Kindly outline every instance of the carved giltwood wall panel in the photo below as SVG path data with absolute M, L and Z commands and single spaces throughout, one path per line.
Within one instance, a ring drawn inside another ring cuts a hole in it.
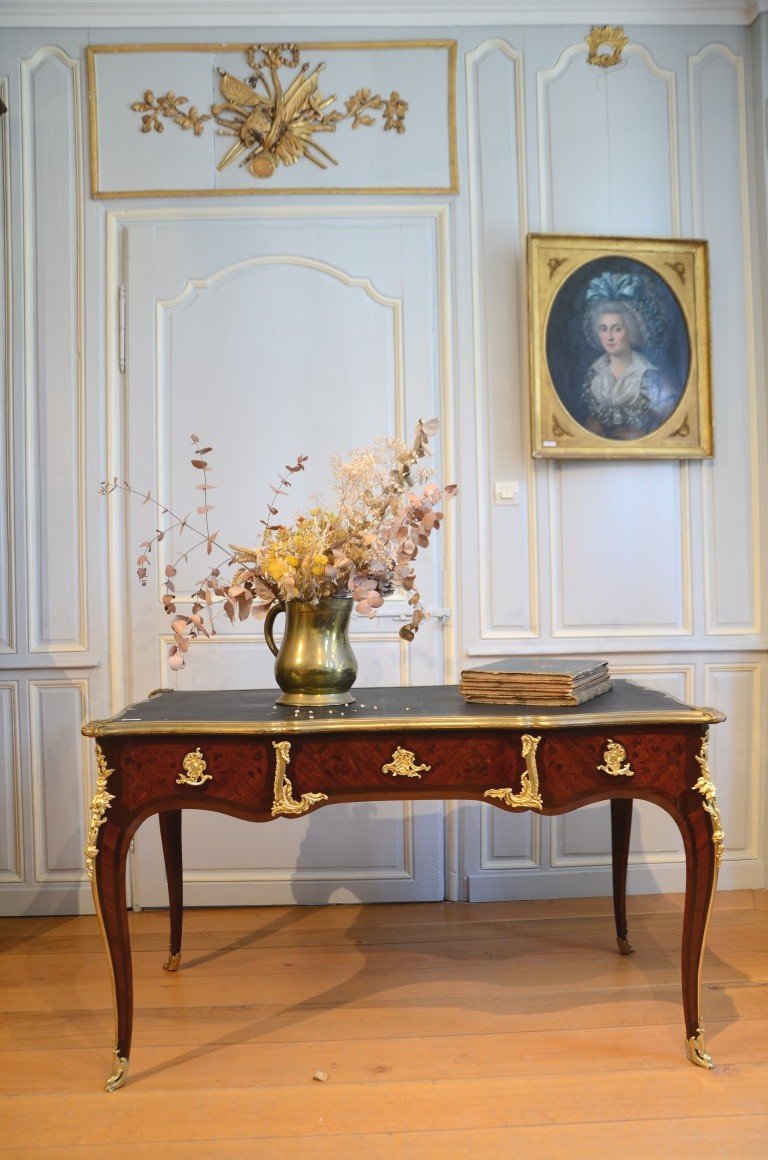
M 92 195 L 99 197 L 274 193 L 455 192 L 458 188 L 455 106 L 455 41 L 389 41 L 271 44 L 101 45 L 88 49 Z

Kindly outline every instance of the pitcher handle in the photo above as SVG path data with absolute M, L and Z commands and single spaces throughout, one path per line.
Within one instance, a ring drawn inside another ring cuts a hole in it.
M 273 626 L 275 618 L 281 613 L 285 611 L 285 603 L 279 602 L 272 605 L 267 612 L 264 623 L 264 634 L 266 642 L 273 655 L 277 656 L 279 651 L 275 643 L 273 635 Z

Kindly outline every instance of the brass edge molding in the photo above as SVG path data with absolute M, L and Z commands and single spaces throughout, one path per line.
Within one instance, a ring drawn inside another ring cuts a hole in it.
M 539 783 L 536 759 L 536 754 L 541 738 L 526 734 L 522 738 L 522 755 L 525 761 L 526 767 L 521 776 L 521 790 L 520 794 L 514 794 L 511 788 L 499 788 L 486 790 L 483 797 L 498 799 L 505 805 L 512 808 L 543 809 L 543 803 L 539 790 Z
M 447 73 L 449 181 L 447 185 L 383 186 L 336 186 L 330 187 L 282 188 L 278 186 L 197 190 L 181 189 L 121 190 L 101 190 L 100 185 L 100 164 L 98 100 L 96 77 L 96 57 L 102 55 L 184 52 L 245 52 L 250 46 L 248 42 L 171 43 L 90 45 L 86 47 L 87 96 L 89 116 L 91 197 L 100 200 L 195 197 L 246 196 L 361 195 L 436 196 L 460 193 L 457 121 L 457 74 L 458 44 L 455 39 L 428 38 L 421 40 L 339 41 L 297 41 L 297 47 L 303 51 L 386 51 L 439 50 L 447 53 Z
M 414 718 L 405 716 L 359 719 L 355 718 L 269 722 L 208 720 L 190 721 L 121 721 L 113 719 L 90 721 L 80 729 L 83 735 L 89 737 L 148 735 L 154 734 L 183 736 L 193 734 L 266 736 L 283 733 L 342 732 L 356 731 L 367 732 L 388 729 L 405 729 L 412 732 L 442 729 L 460 732 L 488 729 L 538 729 L 555 730 L 575 727 L 604 726 L 715 724 L 725 720 L 725 715 L 716 710 L 688 707 L 675 711 L 597 714 L 593 713 L 575 713 L 560 717 L 543 714 L 512 716 L 486 716 L 474 719 L 445 716 Z
M 711 1057 L 705 1047 L 703 1025 L 700 1023 L 694 1036 L 688 1038 L 686 1042 L 688 1056 L 691 1062 L 696 1065 L 708 1069 L 713 1069 L 714 1065 Z
M 184 758 L 182 763 L 184 772 L 179 775 L 176 780 L 176 785 L 187 785 L 197 787 L 212 779 L 212 775 L 206 772 L 207 764 L 199 747 L 195 751 L 188 753 Z
M 613 776 L 623 776 L 632 777 L 636 774 L 629 763 L 622 765 L 626 757 L 626 749 L 620 744 L 609 739 L 606 744 L 606 749 L 603 756 L 604 764 L 596 766 L 598 770 Z
M 716 866 L 720 866 L 724 853 L 724 834 L 717 796 L 717 791 L 709 770 L 708 761 L 709 733 L 707 729 L 702 738 L 700 752 L 695 758 L 701 769 L 701 775 L 695 783 L 692 788 L 700 793 L 704 799 L 703 808 L 712 817 L 712 839 L 715 850 Z
M 421 778 L 422 771 L 427 772 L 431 771 L 431 766 L 427 764 L 416 764 L 414 752 L 398 746 L 393 753 L 390 762 L 382 766 L 382 773 L 391 773 L 393 777 L 401 776 Z
M 311 805 L 328 800 L 327 794 L 319 793 L 304 793 L 299 801 L 294 799 L 292 784 L 285 772 L 290 761 L 291 742 L 285 740 L 272 743 L 276 753 L 276 769 L 274 783 L 273 803 L 271 813 L 273 817 L 282 816 L 297 816 L 306 813 Z
M 98 834 L 100 827 L 106 822 L 106 814 L 115 796 L 106 791 L 109 777 L 114 773 L 114 769 L 108 768 L 106 759 L 98 743 L 94 746 L 98 770 L 95 792 L 92 799 L 90 824 L 84 852 L 87 876 L 93 883 L 95 867 L 95 860 L 98 855 Z
M 587 63 L 601 68 L 611 68 L 621 63 L 623 50 L 629 44 L 629 40 L 621 26 L 603 25 L 605 26 L 593 26 L 585 39 L 588 49 Z M 604 49 L 611 51 L 600 51 Z

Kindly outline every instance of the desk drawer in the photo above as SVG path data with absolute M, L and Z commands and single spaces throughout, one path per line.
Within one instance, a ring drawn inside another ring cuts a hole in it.
M 153 801 L 178 800 L 179 806 L 208 804 L 213 810 L 226 803 L 255 816 L 270 815 L 274 774 L 274 750 L 267 738 L 229 738 L 213 736 L 151 739 L 133 738 L 124 741 L 116 757 L 117 771 L 123 782 L 121 801 L 134 814 Z

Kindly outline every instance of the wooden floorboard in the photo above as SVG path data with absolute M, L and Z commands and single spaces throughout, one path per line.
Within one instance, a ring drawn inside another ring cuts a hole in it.
M 616 954 L 609 899 L 545 902 L 200 910 L 186 913 L 183 968 L 174 976 L 160 970 L 167 944 L 167 913 L 131 914 L 136 980 L 136 1023 L 128 1084 L 110 1096 L 101 1091 L 109 1066 L 113 1030 L 111 993 L 101 939 L 94 918 L 0 919 L 0 1156 L 74 1159 L 121 1146 L 138 1158 L 170 1157 L 385 1158 L 595 1157 L 611 1153 L 663 1160 L 701 1151 L 740 1160 L 768 1157 L 768 911 L 765 892 L 740 891 L 719 895 L 704 963 L 702 1001 L 707 1043 L 717 1065 L 712 1073 L 695 1068 L 685 1060 L 679 973 L 682 897 L 630 898 L 631 957 Z

